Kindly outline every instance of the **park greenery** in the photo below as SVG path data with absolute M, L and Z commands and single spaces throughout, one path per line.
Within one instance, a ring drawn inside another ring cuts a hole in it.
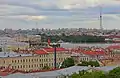
M 64 60 L 62 64 L 61 68 L 65 68 L 70 67 L 75 65 L 74 59 L 72 58 L 68 58 Z
M 61 68 L 65 68 L 70 67 L 75 65 L 75 62 L 73 58 L 68 58 L 64 60 L 62 64 Z M 101 65 L 97 62 L 99 61 L 83 61 L 79 64 L 77 65 L 80 66 L 91 66 L 94 67 L 92 66 L 98 67 Z
M 48 36 L 44 34 L 45 35 L 41 35 L 42 39 L 41 37 L 42 41 L 47 42 L 47 39 L 50 38 L 51 42 L 58 42 L 59 40 L 63 40 L 65 42 L 78 43 L 96 43 L 99 42 L 97 43 L 101 42 L 105 42 L 105 38 L 100 36 L 95 36 L 81 35 L 83 36 L 76 35 L 72 35 L 68 36 L 64 35 L 64 34 L 60 36 L 56 35 L 52 36 Z
M 120 78 L 120 67 L 118 67 L 109 72 L 108 76 L 110 77 L 108 78 Z
M 49 70 L 51 68 L 49 66 L 45 66 L 41 69 L 44 70 Z
M 73 73 L 72 75 L 68 76 L 64 76 L 64 78 L 120 78 L 120 67 L 118 67 L 114 69 L 109 72 L 96 71 L 88 72 L 90 71 L 85 71 L 83 70 L 84 71 L 79 71 L 79 73 Z
M 89 66 L 89 65 L 93 67 L 93 66 L 98 67 L 101 65 L 97 62 L 99 61 L 83 61 L 79 64 L 77 65 L 80 66 Z

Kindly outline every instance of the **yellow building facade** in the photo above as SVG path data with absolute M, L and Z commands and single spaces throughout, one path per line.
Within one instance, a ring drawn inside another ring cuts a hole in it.
M 9 66 L 14 69 L 16 69 L 26 71 L 39 70 L 43 68 L 45 66 L 49 66 L 51 68 L 55 67 L 54 66 L 54 53 L 52 52 L 48 52 L 50 53 L 41 54 L 37 54 L 25 56 L 19 55 L 21 56 L 14 56 L 10 57 L 12 56 L 2 57 L 0 59 L 0 67 L 5 66 L 6 69 L 8 66 Z M 58 67 L 61 63 L 62 62 L 67 58 L 70 57 L 71 54 L 67 51 L 63 51 L 65 52 L 57 52 L 56 57 L 57 55 L 57 65 Z

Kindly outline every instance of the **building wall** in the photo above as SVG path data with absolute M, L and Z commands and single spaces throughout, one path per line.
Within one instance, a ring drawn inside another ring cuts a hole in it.
M 14 57 L 0 58 L 0 66 L 3 66 L 8 67 L 10 64 L 10 67 L 14 68 L 12 69 L 26 70 L 24 71 L 37 70 L 41 69 L 45 66 L 49 66 L 51 68 L 55 67 L 54 66 L 54 54 L 52 53 L 48 53 L 50 54 L 38 55 L 30 56 L 22 57 L 18 56 L 20 57 Z M 70 54 L 68 53 L 57 53 L 57 64 L 59 64 L 64 61 L 64 59 L 68 58 L 69 56 L 70 58 Z
M 96 61 L 97 57 L 98 56 L 93 56 L 83 54 L 76 56 L 72 56 L 76 63 L 78 63 L 78 64 L 83 61 Z
M 21 49 L 26 49 L 27 48 L 28 49 L 29 48 L 29 44 L 28 43 L 15 41 L 14 39 L 7 37 L 0 37 L 0 46 L 2 49 L 2 51 L 12 51 L 12 50 L 20 48 Z

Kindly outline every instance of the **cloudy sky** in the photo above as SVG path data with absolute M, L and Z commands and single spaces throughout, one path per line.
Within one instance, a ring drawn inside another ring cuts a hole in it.
M 9 28 L 17 29 L 22 28 L 20 29 L 43 28 L 69 28 L 99 28 L 99 17 L 100 7 L 102 7 L 103 19 L 103 27 L 109 29 L 115 29 L 119 28 L 120 30 L 120 0 L 0 0 L 0 29 Z

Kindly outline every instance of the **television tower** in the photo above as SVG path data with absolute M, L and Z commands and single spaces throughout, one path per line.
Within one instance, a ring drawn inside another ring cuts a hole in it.
M 103 31 L 103 24 L 102 19 L 103 21 L 102 11 L 102 7 L 100 5 L 100 29 L 102 33 Z

